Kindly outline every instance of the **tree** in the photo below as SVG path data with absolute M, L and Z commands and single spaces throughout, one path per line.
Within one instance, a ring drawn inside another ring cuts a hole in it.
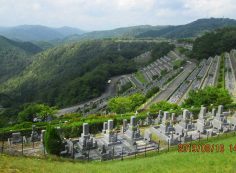
M 43 120 L 47 118 L 49 115 L 53 115 L 55 113 L 56 109 L 55 107 L 49 107 L 48 105 L 42 104 L 38 104 L 34 103 L 32 104 L 28 104 L 23 106 L 23 110 L 18 114 L 18 119 L 20 122 L 27 121 L 33 121 L 33 118 L 37 117 L 43 119 Z
M 122 113 L 132 112 L 133 111 L 145 101 L 145 96 L 141 94 L 137 93 L 130 96 L 122 97 L 118 97 L 110 99 L 108 103 L 108 109 L 111 111 L 119 114 Z
M 176 104 L 170 103 L 166 101 L 160 101 L 160 102 L 153 104 L 150 106 L 150 112 L 152 113 L 156 113 L 160 111 L 160 110 L 164 111 L 168 111 L 172 113 L 180 113 L 181 111 L 181 107 Z
M 158 92 L 160 90 L 159 87 L 154 87 L 147 92 L 145 97 L 148 98 L 152 97 L 152 96 Z
M 189 96 L 184 102 L 182 106 L 185 107 L 193 107 L 191 106 L 197 107 L 201 107 L 201 105 L 205 105 L 207 106 L 213 104 L 214 106 L 223 105 L 228 105 L 232 103 L 233 101 L 228 91 L 222 88 L 212 87 L 206 87 L 206 88 L 193 91 L 194 90 L 190 91 Z
M 224 52 L 227 52 L 236 47 L 236 27 L 228 27 L 230 28 L 226 28 L 220 29 L 215 32 L 206 33 L 205 35 L 196 39 L 193 45 L 193 48 L 191 56 L 193 58 L 201 59 L 206 58 L 210 58 L 208 57 L 218 55 Z
M 62 148 L 62 140 L 59 134 L 58 129 L 55 129 L 57 128 L 50 126 L 52 125 L 48 125 L 46 129 L 46 132 L 44 138 L 44 142 L 46 149 L 46 150 L 49 154 L 58 155 L 59 155 Z

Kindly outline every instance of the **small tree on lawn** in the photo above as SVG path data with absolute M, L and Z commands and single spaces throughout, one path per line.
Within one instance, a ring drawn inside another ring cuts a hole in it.
M 59 155 L 62 147 L 62 140 L 59 134 L 58 129 L 55 128 L 50 125 L 48 125 L 46 131 L 45 137 L 44 138 L 46 150 L 49 154 L 58 155 Z

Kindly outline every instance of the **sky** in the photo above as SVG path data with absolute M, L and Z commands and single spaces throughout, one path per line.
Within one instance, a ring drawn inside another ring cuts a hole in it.
M 140 25 L 176 25 L 188 23 L 200 18 L 219 17 L 224 17 L 236 19 L 236 0 L 0 0 L 0 26 L 13 26 L 26 24 L 35 25 L 44 25 L 54 27 L 68 26 L 75 27 L 85 30 L 105 30 L 120 27 Z

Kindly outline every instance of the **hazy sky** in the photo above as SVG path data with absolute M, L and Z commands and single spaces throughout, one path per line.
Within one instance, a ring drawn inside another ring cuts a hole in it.
M 10 26 L 26 24 L 37 24 L 57 27 L 62 26 L 69 26 L 76 27 L 87 30 L 96 30 L 109 29 L 124 26 L 129 26 L 145 24 L 156 25 L 166 25 L 170 24 L 174 25 L 179 24 L 184 24 L 200 18 L 213 17 L 221 17 L 236 18 L 236 0 L 0 0 L 0 26 Z

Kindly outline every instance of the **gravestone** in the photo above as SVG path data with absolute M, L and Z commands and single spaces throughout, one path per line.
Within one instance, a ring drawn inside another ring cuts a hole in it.
M 144 140 L 148 142 L 151 142 L 152 138 L 152 134 L 149 130 L 145 130 L 144 135 Z
M 122 133 L 126 133 L 125 132 L 127 129 L 127 119 L 123 119 L 122 132 Z
M 135 140 L 142 139 L 141 134 L 140 136 L 140 131 L 137 124 L 136 116 L 131 116 L 130 121 L 130 123 L 128 129 L 125 133 L 125 134 L 129 140 Z
M 193 126 L 194 127 L 191 120 L 191 113 L 186 109 L 184 109 L 183 112 L 182 118 L 180 122 L 179 123 L 175 125 L 175 128 L 176 134 L 183 135 L 181 136 L 185 135 L 183 133 L 193 130 Z
M 206 113 L 206 107 L 202 106 L 201 105 L 201 109 L 199 114 L 199 118 L 197 120 L 196 126 L 197 130 L 201 133 L 206 133 L 206 129 L 211 128 L 211 122 L 207 120 Z
M 39 141 L 40 139 L 40 137 L 35 128 L 35 125 L 32 125 L 32 130 L 30 140 L 32 142 Z
M 109 146 L 110 145 L 112 145 L 120 143 L 120 141 L 118 139 L 118 135 L 113 128 L 114 124 L 114 121 L 112 120 L 108 120 L 107 125 L 107 129 L 105 131 L 104 136 L 104 140 L 105 144 Z
M 91 136 L 89 133 L 89 124 L 87 123 L 83 123 L 83 133 L 82 133 L 80 138 L 79 139 L 78 146 L 79 144 L 80 149 L 85 150 L 96 148 L 97 148 L 97 144 L 96 140 L 92 137 Z
M 230 130 L 229 127 L 229 123 L 227 121 L 227 113 L 225 112 L 223 112 L 223 105 L 219 105 L 218 108 L 218 110 L 215 117 L 214 118 L 212 122 L 213 128 L 219 130 L 217 131 L 221 131 L 225 132 Z

